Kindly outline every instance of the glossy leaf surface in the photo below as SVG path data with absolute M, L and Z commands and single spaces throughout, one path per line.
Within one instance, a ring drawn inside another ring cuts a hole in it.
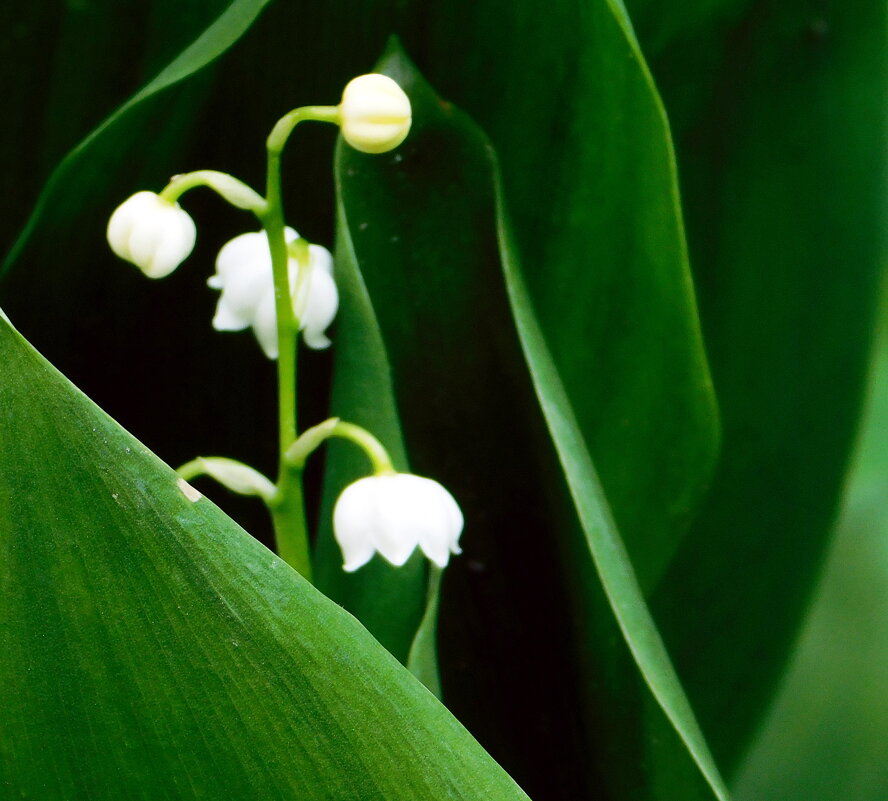
M 4 711 L 4 744 L 0 754 L 0 784 L 10 796 L 47 799 L 211 797 L 321 799 L 522 799 L 526 797 L 443 707 L 350 617 L 320 594 L 159 461 L 57 373 L 0 318 L 0 359 L 5 366 L 0 391 L 0 546 L 2 550 L 0 705 Z

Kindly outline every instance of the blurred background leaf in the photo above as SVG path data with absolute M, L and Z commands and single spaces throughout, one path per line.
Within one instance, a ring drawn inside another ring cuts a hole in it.
M 779 695 L 737 776 L 736 801 L 775 797 L 789 801 L 871 801 L 888 797 L 888 615 L 888 442 L 888 293 L 883 293 L 881 335 L 871 369 L 869 399 L 833 545 Z
M 742 756 L 783 671 L 828 543 L 859 415 L 877 291 L 885 255 L 886 4 L 793 2 L 700 3 L 700 18 L 669 25 L 670 10 L 661 4 L 640 31 L 651 36 L 652 68 L 675 126 L 690 248 L 705 336 L 724 427 L 723 456 L 710 497 L 651 602 L 719 762 L 730 772 Z
M 48 208 L 58 216 L 70 216 L 70 210 L 80 206 L 83 186 L 91 184 L 95 175 L 120 168 L 129 154 L 124 144 L 132 135 L 136 125 L 148 118 L 142 105 L 153 100 L 167 88 L 178 85 L 209 65 L 241 37 L 265 6 L 268 0 L 237 0 L 142 87 L 75 146 L 51 173 L 39 196 L 29 219 L 3 264 L 4 271 L 11 268 L 23 248 L 27 246 L 33 231 L 43 223 L 42 219 Z M 64 60 L 69 37 L 65 29 L 59 47 L 63 70 L 54 85 L 64 107 L 70 105 L 70 94 L 83 95 L 91 90 L 90 71 L 71 70 Z M 172 113 L 164 122 L 164 133 L 156 135 L 153 149 L 163 151 L 180 143 L 185 132 Z M 51 95 L 47 117 L 49 138 L 47 148 L 52 151 L 55 138 L 63 141 L 67 119 L 54 117 L 54 99 Z M 102 18 L 104 36 L 119 41 L 111 14 Z M 94 157 L 92 149 L 97 141 L 105 138 L 100 150 L 106 157 L 100 160 Z M 185 112 L 180 124 L 192 118 L 191 109 L 183 105 L 179 110 Z M 102 75 L 107 74 L 107 64 L 101 60 L 91 66 L 100 66 Z M 162 18 L 170 12 L 161 6 L 157 15 Z M 118 163 L 108 161 L 107 154 L 118 156 Z M 71 75 L 78 76 L 72 87 L 67 84 Z M 75 18 L 73 23 L 75 38 L 79 21 Z M 149 36 L 147 51 L 151 53 L 152 43 Z M 193 103 L 195 97 L 193 93 L 189 98 Z
M 396 658 L 406 665 L 424 610 L 427 591 L 426 559 L 416 551 L 404 566 L 397 569 L 378 556 L 358 572 L 347 574 L 342 569 L 342 552 L 332 536 L 332 513 L 335 502 L 344 487 L 367 473 L 367 457 L 351 443 L 331 441 L 329 445 L 319 526 L 326 536 L 319 536 L 313 556 L 315 584 L 328 596 L 353 613 Z M 340 203 L 340 223 L 337 228 L 336 281 L 340 296 L 335 356 L 336 364 L 331 400 L 331 414 L 363 426 L 374 433 L 388 450 L 396 470 L 407 472 L 410 468 L 404 444 L 388 355 L 375 312 L 357 262 L 349 224 Z M 430 653 L 432 674 L 438 674 L 434 654 Z

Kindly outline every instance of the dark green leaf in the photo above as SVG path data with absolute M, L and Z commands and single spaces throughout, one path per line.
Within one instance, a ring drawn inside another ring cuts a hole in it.
M 421 473 L 443 480 L 466 510 L 465 554 L 445 573 L 445 697 L 484 732 L 485 741 L 512 760 L 528 745 L 506 711 L 521 683 L 531 684 L 535 692 L 522 694 L 521 717 L 530 732 L 551 724 L 559 733 L 541 748 L 535 737 L 536 761 L 521 766 L 529 786 L 546 786 L 547 797 L 576 797 L 588 790 L 602 761 L 621 751 L 604 782 L 612 792 L 631 787 L 632 797 L 689 797 L 700 789 L 692 776 L 671 784 L 650 767 L 649 785 L 639 781 L 638 731 L 626 719 L 606 731 L 613 744 L 599 752 L 575 726 L 577 697 L 589 699 L 596 669 L 633 669 L 620 639 L 570 641 L 562 627 L 572 618 L 579 634 L 615 629 L 614 613 L 656 704 L 636 722 L 665 713 L 684 744 L 669 753 L 681 762 L 690 751 L 717 796 L 727 796 L 651 620 L 591 464 L 584 437 L 524 291 L 514 252 L 496 232 L 495 175 L 488 144 L 468 120 L 434 95 L 397 50 L 382 65 L 410 94 L 416 121 L 412 135 L 400 150 L 388 156 L 368 157 L 341 146 L 337 163 L 344 223 L 349 226 L 347 265 L 358 264 L 369 291 L 388 361 L 380 374 L 392 377 L 396 404 L 411 460 Z M 611 695 L 592 726 L 601 726 L 618 707 L 641 702 L 647 691 L 624 679 L 605 690 Z M 559 476 L 563 466 L 588 540 L 583 537 Z M 567 585 L 552 572 L 562 549 L 570 553 Z M 687 363 L 699 365 L 692 325 L 685 325 Z M 673 267 L 680 292 L 687 291 L 680 249 Z M 611 609 L 606 606 L 589 552 L 594 554 Z M 555 778 L 548 749 L 562 753 Z M 534 390 L 539 394 L 549 429 L 546 434 Z M 367 404 L 361 381 L 350 391 Z M 339 327 L 344 339 L 351 325 L 347 314 Z M 498 651 L 493 660 L 484 640 Z
M 530 298 L 517 260 L 506 220 L 501 188 L 498 182 L 498 213 L 501 256 L 515 319 L 536 392 L 559 456 L 596 569 L 623 635 L 648 686 L 703 773 L 717 798 L 727 800 L 728 794 L 647 607 L 630 560 L 617 530 L 574 412 L 534 313 Z
M 716 407 L 702 346 L 684 240 L 673 151 L 665 113 L 621 4 L 596 0 L 579 9 L 568 3 L 475 3 L 463 13 L 436 17 L 421 65 L 440 91 L 464 107 L 490 136 L 502 162 L 504 188 L 514 224 L 514 234 L 539 323 L 576 414 L 642 586 L 651 588 L 667 565 L 686 530 L 711 475 L 719 444 Z M 475 45 L 454 65 L 452 42 L 471 29 Z
M 881 2 L 825 5 L 796 1 L 750 3 L 740 24 L 726 29 L 723 21 L 687 31 L 659 54 L 653 65 L 668 108 L 676 111 L 689 238 L 707 344 L 724 421 L 724 456 L 706 507 L 651 602 L 718 761 L 731 771 L 757 726 L 787 659 L 826 549 L 858 418 L 878 280 L 885 254 L 885 209 L 886 5 Z M 687 86 L 698 87 L 690 103 Z
M 871 370 L 869 400 L 837 530 L 826 567 L 778 698 L 742 767 L 736 783 L 737 798 L 749 801 L 772 795 L 784 801 L 878 801 L 888 796 L 888 618 L 884 613 L 888 606 L 888 293 L 883 294 L 882 334 Z
M 319 523 L 322 531 L 315 554 L 315 582 L 324 593 L 351 611 L 393 655 L 406 664 L 410 648 L 422 616 L 426 589 L 426 570 L 423 557 L 417 553 L 401 568 L 394 568 L 379 557 L 353 575 L 342 571 L 342 555 L 331 534 L 332 509 L 338 495 L 347 484 L 367 474 L 369 466 L 365 456 L 351 444 L 332 441 L 326 461 L 325 492 Z M 388 359 L 375 314 L 356 262 L 350 235 L 350 225 L 340 208 L 336 277 L 340 295 L 340 307 L 335 350 L 336 370 L 330 413 L 368 428 L 385 445 L 397 469 L 408 472 L 409 467 L 404 448 Z

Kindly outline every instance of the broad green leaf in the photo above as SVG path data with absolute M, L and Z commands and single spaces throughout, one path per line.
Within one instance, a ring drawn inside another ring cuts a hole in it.
M 646 604 L 628 555 L 618 532 L 572 407 L 536 318 L 515 252 L 507 221 L 501 186 L 497 173 L 498 230 L 504 273 L 517 326 L 536 392 L 559 456 L 596 569 L 624 637 L 649 688 L 692 755 L 718 799 L 728 799 L 728 793 L 692 711 Z
M 686 252 L 673 149 L 665 113 L 621 4 L 599 0 L 578 7 L 568 3 L 476 3 L 459 15 L 441 14 L 431 28 L 420 65 L 439 90 L 471 114 L 489 135 L 502 161 L 504 189 L 514 224 L 514 235 L 541 328 L 576 414 L 642 586 L 653 587 L 681 541 L 709 481 L 717 453 L 718 427 L 716 407 L 702 346 Z M 475 45 L 454 65 L 452 42 L 471 29 Z
M 706 340 L 724 423 L 723 457 L 708 502 L 651 603 L 719 762 L 732 772 L 757 726 L 790 654 L 827 546 L 858 421 L 878 277 L 885 263 L 885 208 L 886 6 L 870 1 L 817 8 L 808 3 L 749 4 L 744 17 L 733 29 L 721 23 L 686 32 L 652 62 L 668 108 L 678 118 L 679 156 L 689 240 Z M 691 104 L 687 86 L 699 87 Z
M 661 736 L 672 759 L 690 763 L 689 754 L 710 784 L 709 796 L 727 797 L 649 614 L 591 464 L 582 433 L 522 288 L 514 253 L 497 234 L 496 177 L 487 141 L 465 117 L 435 96 L 396 48 L 380 67 L 406 87 L 414 107 L 415 127 L 405 146 L 388 156 L 368 157 L 341 146 L 337 163 L 343 224 L 348 225 L 348 253 L 339 259 L 360 269 L 388 359 L 379 373 L 393 388 L 401 428 L 414 468 L 447 484 L 466 511 L 465 553 L 444 574 L 444 697 L 483 731 L 485 742 L 514 762 L 520 754 L 533 762 L 521 766 L 529 788 L 549 782 L 549 797 L 577 797 L 590 791 L 605 760 L 613 774 L 596 780 L 616 796 L 622 787 L 634 798 L 698 797 L 701 782 L 673 765 L 673 787 L 651 767 L 642 781 L 642 759 L 655 760 L 644 727 L 664 714 L 671 722 Z M 529 745 L 506 712 L 521 682 L 535 689 L 522 695 L 521 718 L 530 733 L 547 724 L 561 727 L 547 744 L 534 739 L 535 757 L 524 751 Z M 591 715 L 591 694 L 604 702 L 589 723 L 612 740 L 605 748 L 575 727 L 577 702 Z M 592 667 L 633 671 L 601 692 L 594 689 Z M 357 382 L 347 393 L 366 404 L 366 382 Z M 571 554 L 566 575 L 556 578 L 555 558 L 566 557 Z M 503 654 L 465 649 L 485 639 Z M 563 467 L 579 510 L 574 511 L 560 476 Z M 474 615 L 481 620 L 474 641 L 464 634 Z M 644 712 L 634 721 L 624 719 L 627 704 Z M 649 690 L 634 681 L 633 656 Z M 339 336 L 348 337 L 349 316 L 342 318 Z M 595 629 L 610 636 L 600 644 L 590 637 Z M 523 636 L 515 641 L 508 630 L 517 626 Z M 556 776 L 548 770 L 560 752 Z M 609 598 L 600 597 L 599 575 Z M 621 641 L 614 614 L 629 647 Z M 577 511 L 587 533 L 577 528 Z M 645 708 L 649 691 L 655 707 Z M 580 639 L 571 642 L 570 625 Z
M 0 392 L 0 546 L 2 550 L 0 705 L 4 711 L 0 782 L 10 796 L 46 799 L 283 798 L 301 799 L 527 799 L 452 716 L 347 614 L 334 605 L 192 489 L 48 365 L 4 320 L 0 320 L 0 360 L 4 366 Z

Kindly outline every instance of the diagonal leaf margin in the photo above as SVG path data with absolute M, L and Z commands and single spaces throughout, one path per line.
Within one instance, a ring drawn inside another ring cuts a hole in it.
M 203 797 L 338 799 L 527 799 L 451 715 L 348 614 L 329 601 L 208 501 L 182 489 L 174 472 L 118 426 L 33 350 L 3 317 L 0 321 L 0 354 L 5 368 L 0 388 L 0 584 L 1 705 L 4 710 L 4 737 L 0 747 L 0 785 L 16 796 L 58 799 L 77 797 L 153 799 Z

